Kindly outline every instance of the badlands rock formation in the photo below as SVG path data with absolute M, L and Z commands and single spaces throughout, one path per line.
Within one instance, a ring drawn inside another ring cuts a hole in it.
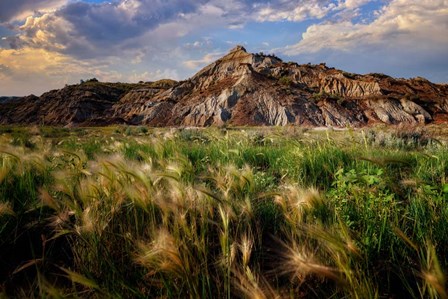
M 402 123 L 420 124 L 448 120 L 448 85 L 434 84 L 422 78 L 397 79 L 381 74 L 358 75 L 330 68 L 323 64 L 318 65 L 287 63 L 274 56 L 248 53 L 242 46 L 237 46 L 226 55 L 203 69 L 191 78 L 180 82 L 168 80 L 139 84 L 118 84 L 91 82 L 70 86 L 46 93 L 39 97 L 31 96 L 0 104 L 0 123 L 20 123 L 25 124 L 42 123 L 48 125 L 104 125 L 116 123 L 123 123 L 135 125 L 168 126 L 274 125 L 282 126 L 290 124 L 308 126 L 363 126 L 375 123 L 397 124 Z

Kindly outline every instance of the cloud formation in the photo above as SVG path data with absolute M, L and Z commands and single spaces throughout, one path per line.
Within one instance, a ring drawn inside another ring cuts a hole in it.
M 11 38 L 11 47 L 15 48 L 24 47 L 33 47 L 56 51 L 79 58 L 91 58 L 97 56 L 120 55 L 122 50 L 136 48 L 142 46 L 138 39 L 159 26 L 190 12 L 195 11 L 202 1 L 184 0 L 128 0 L 117 2 L 106 2 L 99 4 L 95 4 L 83 2 L 76 2 L 70 3 L 51 13 L 28 17 L 24 25 L 20 26 L 20 33 L 17 37 Z
M 59 54 L 46 51 L 42 49 L 38 50 L 29 48 L 25 48 L 20 50 L 9 49 L 9 50 L 0 49 L 0 74 L 2 95 L 23 95 L 30 92 L 26 91 L 24 94 L 24 89 L 30 89 L 39 94 L 45 91 L 50 87 L 54 88 L 63 86 L 64 78 L 74 71 L 81 71 L 82 64 L 74 64 L 70 59 Z
M 37 11 L 44 11 L 53 10 L 65 4 L 68 0 L 0 0 L 0 23 L 7 22 L 15 20 L 20 20 L 32 15 Z
M 395 47 L 403 47 L 404 50 L 408 46 L 426 49 L 428 47 L 448 47 L 448 1 L 420 0 L 394 0 L 388 5 L 382 8 L 378 13 L 378 17 L 372 22 L 368 24 L 356 23 L 349 21 L 342 22 L 317 24 L 310 26 L 302 36 L 302 40 L 297 44 L 286 48 L 284 53 L 290 55 L 317 52 L 324 49 L 331 49 L 349 51 L 360 46 Z M 416 39 L 420 42 L 415 43 Z
M 226 53 L 222 52 L 217 52 L 219 53 L 213 53 L 204 55 L 201 59 L 193 60 L 188 60 L 183 63 L 187 68 L 195 70 L 196 69 L 203 66 L 211 63 L 223 56 Z
M 94 77 L 107 82 L 130 82 L 137 71 L 131 70 L 126 70 L 119 60 L 110 59 L 98 60 L 79 60 L 63 54 L 42 49 L 27 48 L 23 48 L 19 50 L 9 49 L 0 49 L 0 90 L 2 95 L 26 95 L 32 93 L 38 95 L 51 89 L 61 88 L 66 84 L 80 83 L 80 79 L 88 79 Z M 163 73 L 167 70 L 161 70 L 157 72 L 147 72 L 147 76 L 160 76 L 164 74 L 177 75 L 174 73 Z M 151 80 L 151 77 L 146 77 L 146 81 Z
M 169 34 L 181 36 L 204 25 L 212 28 L 225 27 L 232 29 L 242 29 L 246 22 L 254 21 L 259 22 L 268 22 L 285 21 L 298 22 L 312 18 L 321 19 L 341 5 L 328 0 L 289 1 L 279 0 L 226 0 L 123 0 L 118 2 L 105 2 L 97 4 L 82 2 L 71 2 L 53 12 L 29 16 L 25 24 L 19 28 L 21 33 L 16 37 L 10 38 L 11 47 L 16 48 L 25 46 L 49 49 L 80 58 L 91 58 L 97 55 L 118 55 L 122 49 L 135 48 L 141 46 L 147 34 L 166 24 L 179 25 Z M 348 0 L 353 6 L 362 0 Z
M 308 19 L 321 19 L 337 8 L 337 4 L 330 1 L 299 1 L 299 3 L 292 1 L 277 1 L 272 4 L 270 3 L 263 5 L 257 5 L 257 10 L 255 14 L 255 19 L 260 22 L 268 21 L 272 22 L 277 21 L 284 21 L 299 22 Z

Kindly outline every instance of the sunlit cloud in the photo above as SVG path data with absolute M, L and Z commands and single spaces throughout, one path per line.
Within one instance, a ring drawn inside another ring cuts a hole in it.
M 184 62 L 184 65 L 189 68 L 192 69 L 197 69 L 200 67 L 204 66 L 213 62 L 223 55 L 225 53 L 220 53 L 222 52 L 218 53 L 207 54 L 200 59 L 196 60 L 188 60 Z
M 320 1 L 309 1 L 298 4 L 291 2 L 287 2 L 280 7 L 269 5 L 262 7 L 257 13 L 256 20 L 261 22 L 266 21 L 286 21 L 299 22 L 311 18 L 321 19 L 338 6 L 334 3 L 327 3 Z
M 405 51 L 405 46 L 410 45 L 417 48 L 422 47 L 422 48 L 438 46 L 448 48 L 448 1 L 395 0 L 381 10 L 377 19 L 368 24 L 353 23 L 349 21 L 324 23 L 310 26 L 302 36 L 302 40 L 295 45 L 287 47 L 284 53 L 290 55 L 296 55 L 302 53 L 316 52 L 325 49 L 332 49 L 349 51 L 355 49 L 361 45 L 369 45 L 389 47 L 402 46 Z M 419 43 L 415 42 L 418 39 Z
M 54 11 L 58 8 L 66 4 L 68 0 L 0 0 L 0 23 L 12 21 L 17 20 L 22 20 L 36 12 L 43 12 Z
M 30 93 L 29 90 L 38 95 L 50 89 L 60 88 L 67 84 L 77 83 L 82 79 L 96 77 L 106 81 L 118 81 L 123 79 L 123 75 L 119 72 L 108 69 L 107 65 L 96 64 L 91 62 L 76 60 L 69 56 L 43 49 L 23 48 L 18 50 L 12 49 L 0 49 L 0 76 L 2 76 L 2 93 L 10 95 L 24 95 Z

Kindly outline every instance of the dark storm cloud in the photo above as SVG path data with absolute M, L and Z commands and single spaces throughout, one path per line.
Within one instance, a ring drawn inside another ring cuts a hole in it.
M 137 37 L 161 24 L 176 18 L 179 14 L 192 12 L 200 5 L 201 1 L 178 0 L 164 1 L 144 0 L 142 1 L 130 0 L 117 3 L 91 4 L 81 2 L 73 3 L 68 5 L 57 12 L 56 16 L 63 18 L 72 24 L 75 28 L 76 34 L 94 43 L 102 43 L 107 44 Z

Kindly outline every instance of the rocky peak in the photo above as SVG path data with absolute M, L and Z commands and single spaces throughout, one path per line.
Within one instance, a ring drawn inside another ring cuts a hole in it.
M 255 59 L 255 55 L 247 52 L 242 46 L 237 46 L 230 50 L 226 55 L 199 71 L 196 75 L 191 78 L 191 81 L 200 89 L 206 89 L 215 84 L 216 82 L 224 80 L 232 80 L 246 74 L 251 71 L 251 66 Z
M 238 79 L 242 76 L 246 76 L 253 72 L 259 72 L 268 75 L 272 75 L 273 72 L 279 73 L 281 71 L 277 68 L 282 64 L 282 60 L 274 55 L 266 55 L 262 53 L 254 54 L 248 53 L 244 47 L 239 45 L 232 49 L 225 55 L 211 64 L 199 71 L 191 80 L 194 82 L 216 82 L 223 79 L 232 77 Z M 210 85 L 203 85 L 200 87 L 206 87 Z
M 236 46 L 229 51 L 230 53 L 235 52 L 243 52 L 247 53 L 246 49 L 241 45 L 238 45 Z

